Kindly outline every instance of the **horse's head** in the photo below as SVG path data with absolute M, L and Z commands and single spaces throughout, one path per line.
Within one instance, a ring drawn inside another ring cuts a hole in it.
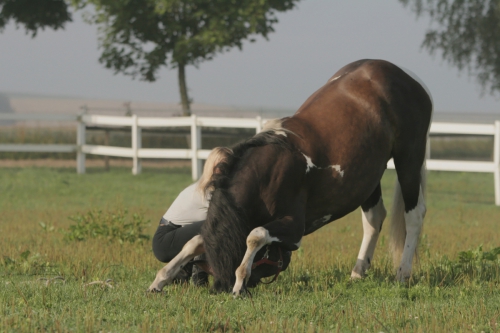
M 232 197 L 227 192 L 217 189 L 212 197 L 207 218 L 202 228 L 202 233 L 207 259 L 214 277 L 214 283 L 212 289 L 216 292 L 230 292 L 236 281 L 236 270 L 242 262 L 247 246 L 247 238 L 251 230 L 245 213 L 235 207 Z M 263 278 L 273 276 L 287 268 L 291 259 L 291 252 L 281 247 L 277 244 L 271 244 L 260 249 L 255 255 L 250 278 L 246 285 L 254 288 Z
M 255 287 L 260 283 L 270 283 L 275 281 L 280 273 L 281 272 L 287 269 L 291 260 L 291 252 L 282 248 L 275 244 L 263 247 L 260 251 L 258 251 L 254 259 L 250 278 L 246 286 L 251 288 Z M 208 274 L 213 275 L 213 271 L 206 260 L 196 260 L 194 263 Z M 265 282 L 261 280 L 268 277 L 273 277 L 270 281 Z
M 275 244 L 263 247 L 256 255 L 254 261 L 250 278 L 246 286 L 252 288 L 261 283 L 263 278 L 272 277 L 274 278 L 266 283 L 274 282 L 280 272 L 286 270 L 291 260 L 291 252 L 284 249 Z

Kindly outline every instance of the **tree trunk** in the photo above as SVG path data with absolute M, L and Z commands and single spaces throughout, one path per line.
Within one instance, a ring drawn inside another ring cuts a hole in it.
M 191 111 L 190 106 L 191 102 L 188 96 L 186 81 L 185 72 L 185 65 L 183 64 L 178 64 L 178 72 L 179 84 L 181 99 L 182 108 L 183 116 L 189 116 L 191 115 Z

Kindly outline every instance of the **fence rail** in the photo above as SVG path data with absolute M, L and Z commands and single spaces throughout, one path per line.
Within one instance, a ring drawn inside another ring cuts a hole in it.
M 29 114 L 0 114 L 0 120 L 39 121 L 73 121 L 77 123 L 77 137 L 75 145 L 59 144 L 0 144 L 0 152 L 77 152 L 77 173 L 85 173 L 85 154 L 133 158 L 132 174 L 137 174 L 141 173 L 141 159 L 153 158 L 158 159 L 192 159 L 192 176 L 195 180 L 201 175 L 202 161 L 208 157 L 210 150 L 201 149 L 201 127 L 254 128 L 258 134 L 266 120 L 260 117 L 243 119 L 239 118 L 198 117 L 194 114 L 190 117 L 160 118 L 154 117 L 139 117 L 135 115 L 128 117 L 92 115 L 51 115 Z M 485 135 L 494 137 L 493 160 L 489 162 L 427 159 L 427 170 L 494 173 L 495 204 L 500 206 L 500 120 L 493 124 L 465 124 L 432 122 L 430 129 L 431 134 Z M 142 128 L 160 128 L 164 127 L 191 127 L 191 149 L 164 149 L 142 148 Z M 85 144 L 85 134 L 87 126 L 127 126 L 131 128 L 132 139 L 130 148 Z M 388 168 L 394 168 L 394 164 L 391 159 L 388 163 Z

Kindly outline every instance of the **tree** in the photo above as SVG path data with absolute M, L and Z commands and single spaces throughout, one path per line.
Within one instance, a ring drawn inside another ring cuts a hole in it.
M 63 0 L 0 0 L 0 32 L 11 19 L 18 25 L 23 25 L 27 33 L 31 33 L 32 37 L 35 37 L 39 29 L 43 29 L 46 27 L 56 30 L 64 27 L 65 23 L 73 20 L 69 11 L 67 3 Z
M 412 11 L 419 17 L 425 14 L 431 18 L 431 22 L 439 26 L 427 31 L 422 45 L 432 54 L 441 51 L 442 58 L 446 61 L 455 66 L 461 71 L 466 70 L 471 76 L 475 76 L 485 92 L 488 88 L 491 94 L 500 92 L 500 0 L 398 0 L 405 6 L 410 6 Z
M 253 35 L 261 35 L 267 39 L 268 34 L 274 31 L 273 26 L 277 21 L 276 13 L 292 9 L 299 0 L 80 0 L 80 4 L 94 4 L 96 13 L 88 20 L 99 25 L 99 44 L 102 51 L 99 61 L 117 73 L 121 73 L 147 81 L 155 81 L 162 66 L 177 69 L 183 115 L 190 115 L 190 100 L 187 87 L 185 69 L 189 65 L 198 66 L 201 62 L 212 59 L 217 53 L 226 51 L 235 46 L 241 49 L 243 41 L 248 38 L 254 42 Z

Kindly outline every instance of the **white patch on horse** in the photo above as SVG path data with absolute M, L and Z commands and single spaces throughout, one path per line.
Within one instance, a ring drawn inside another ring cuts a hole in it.
M 306 166 L 306 174 L 311 171 L 312 168 L 316 168 L 319 170 L 323 170 L 331 168 L 338 172 L 341 177 L 345 176 L 344 175 L 344 171 L 342 170 L 340 165 L 332 165 L 325 167 L 319 167 L 315 165 L 312 161 L 312 159 L 303 153 L 301 154 L 305 157 L 307 165 Z
M 363 238 L 357 260 L 351 274 L 351 279 L 359 279 L 364 276 L 366 271 L 370 268 L 376 245 L 381 229 L 384 220 L 387 214 L 384 206 L 382 197 L 380 197 L 378 203 L 367 211 L 361 210 L 362 214 L 363 234 Z
M 344 171 L 342 170 L 340 165 L 332 165 L 326 168 L 331 168 L 337 171 L 340 175 L 342 178 L 344 175 Z
M 287 137 L 287 133 L 292 133 L 293 135 L 293 132 L 287 129 L 286 129 L 282 126 L 283 120 L 281 119 L 271 119 L 266 122 L 260 132 L 273 132 L 277 135 L 281 135 Z
M 275 134 L 278 135 L 282 135 L 286 137 L 287 137 L 287 134 L 283 131 L 275 131 Z
M 400 265 L 397 274 L 396 279 L 401 282 L 404 282 L 411 277 L 412 263 L 416 248 L 418 244 L 418 239 L 421 232 L 424 217 L 426 213 L 426 206 L 422 188 L 422 186 L 420 186 L 418 202 L 416 207 L 408 212 L 404 213 L 406 232 L 406 237 Z
M 329 80 L 328 82 L 331 82 L 336 80 L 340 78 L 342 75 L 338 75 L 340 76 L 337 76 Z
M 299 242 L 294 244 L 297 248 L 297 249 L 300 248 L 302 240 L 302 237 Z
M 265 240 L 266 244 L 269 244 L 273 242 L 280 242 L 280 239 L 276 237 L 272 237 L 269 233 L 268 230 L 263 227 L 257 227 L 251 231 L 248 237 L 249 238 L 259 240 Z
M 307 165 L 306 168 L 306 174 L 314 167 L 316 167 L 312 161 L 312 159 L 306 155 L 302 153 L 303 156 L 305 157 Z
M 313 225 L 314 230 L 316 230 L 320 228 L 326 224 L 331 221 L 332 214 L 323 217 L 312 222 L 312 227 Z

